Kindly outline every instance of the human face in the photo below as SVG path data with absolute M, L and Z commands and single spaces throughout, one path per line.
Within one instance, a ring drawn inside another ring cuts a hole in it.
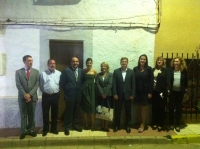
M 31 57 L 27 57 L 25 61 L 24 60 L 25 67 L 30 69 L 32 67 L 33 59 Z
M 180 68 L 181 63 L 179 59 L 177 58 L 175 58 L 173 64 L 174 64 L 174 68 L 179 70 Z
M 91 60 L 90 60 L 88 61 L 87 61 L 86 65 L 88 69 L 91 69 L 92 68 L 92 64 L 93 64 Z
M 122 59 L 124 60 L 121 60 L 120 65 L 121 63 L 121 68 L 124 70 L 127 68 L 128 62 L 126 59 Z
M 74 57 L 73 57 L 71 61 L 71 65 L 73 68 L 77 68 L 79 66 L 79 62 L 78 58 Z
M 162 58 L 161 58 L 157 60 L 157 67 L 160 68 L 163 66 L 164 62 Z
M 140 66 L 145 66 L 146 62 L 146 57 L 145 56 L 141 56 L 140 59 Z
M 102 64 L 101 67 L 101 71 L 104 73 L 106 73 L 108 69 L 106 65 L 104 64 Z
M 48 67 L 50 71 L 54 71 L 56 68 L 56 62 L 54 60 L 50 60 L 48 64 Z

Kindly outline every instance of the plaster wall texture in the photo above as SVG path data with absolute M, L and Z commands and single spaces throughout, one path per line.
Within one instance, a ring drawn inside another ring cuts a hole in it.
M 142 54 L 147 54 L 149 59 L 149 65 L 153 66 L 154 50 L 154 44 L 155 34 L 151 30 L 138 27 L 138 28 L 127 29 L 118 27 L 110 27 L 106 28 L 98 27 L 94 28 L 52 26 L 34 24 L 36 25 L 4 25 L 0 27 L 0 52 L 6 54 L 6 76 L 0 76 L 0 100 L 9 100 L 16 103 L 17 99 L 17 90 L 15 84 L 15 71 L 23 66 L 22 57 L 27 54 L 32 55 L 34 61 L 32 66 L 42 72 L 46 69 L 46 62 L 49 58 L 49 39 L 70 40 L 80 40 L 84 41 L 84 61 L 90 56 L 94 61 L 93 67 L 99 72 L 100 70 L 100 63 L 103 61 L 107 61 L 110 65 L 112 71 L 120 66 L 120 58 L 124 56 L 129 57 L 129 67 L 132 68 L 137 65 L 138 57 Z M 16 1 L 8 0 L 2 0 L 0 3 L 0 18 L 1 22 L 9 18 L 9 19 L 19 23 L 23 21 L 32 21 L 35 23 L 54 22 L 52 23 L 61 22 L 67 23 L 67 21 L 77 23 L 94 23 L 96 22 L 105 23 L 109 26 L 116 23 L 123 22 L 132 22 L 148 24 L 149 23 L 156 23 L 156 6 L 155 1 L 143 0 L 140 1 L 136 0 L 119 0 L 111 1 L 103 0 L 99 1 L 89 0 L 59 0 L 55 2 L 51 0 L 47 1 L 43 0 L 20 0 Z M 17 110 L 11 112 L 18 113 L 18 103 L 15 108 L 11 107 L 7 102 L 1 102 L 0 109 L 5 115 L 8 111 L 9 107 Z M 9 121 L 5 124 L 0 125 L 0 128 L 5 127 L 14 127 L 9 125 Z M 37 122 L 41 118 L 36 118 Z M 6 111 L 4 107 L 8 107 Z M 41 95 L 40 91 L 37 92 Z

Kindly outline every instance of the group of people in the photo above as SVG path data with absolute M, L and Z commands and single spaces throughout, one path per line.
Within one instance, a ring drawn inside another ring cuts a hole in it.
M 100 66 L 101 71 L 98 73 L 92 67 L 93 61 L 90 57 L 86 61 L 86 68 L 84 69 L 79 68 L 79 60 L 76 56 L 71 59 L 70 66 L 66 68 L 61 72 L 56 69 L 56 61 L 50 58 L 47 63 L 48 69 L 40 74 L 38 70 L 32 68 L 33 58 L 29 55 L 23 56 L 24 67 L 16 71 L 16 84 L 18 91 L 18 97 L 21 120 L 21 132 L 20 139 L 24 139 L 25 135 L 38 136 L 34 131 L 35 125 L 34 120 L 36 101 L 38 100 L 37 93 L 38 86 L 42 92 L 43 129 L 42 135 L 46 136 L 49 131 L 54 134 L 58 134 L 57 128 L 58 110 L 59 95 L 60 87 L 64 92 L 64 97 L 66 104 L 64 119 L 64 134 L 69 136 L 71 127 L 80 133 L 82 129 L 79 125 L 80 112 L 82 109 L 84 121 L 84 129 L 89 130 L 87 129 L 95 130 L 95 120 L 96 106 L 100 104 L 106 107 L 114 108 L 114 123 L 113 132 L 117 132 L 120 128 L 121 122 L 121 115 L 122 105 L 124 105 L 125 115 L 125 129 L 127 133 L 131 133 L 131 106 L 133 102 L 139 109 L 138 114 L 140 120 L 140 124 L 138 128 L 138 132 L 141 133 L 146 129 L 147 106 L 152 104 L 152 129 L 160 131 L 164 130 L 165 113 L 165 109 L 167 102 L 167 98 L 169 98 L 169 128 L 173 130 L 180 131 L 180 125 L 183 95 L 187 90 L 187 67 L 184 59 L 180 57 L 176 57 L 172 59 L 170 68 L 166 68 L 164 58 L 160 56 L 156 60 L 155 67 L 153 68 L 148 65 L 148 60 L 147 55 L 144 54 L 139 57 L 137 66 L 132 69 L 128 68 L 128 57 L 122 57 L 120 61 L 120 68 L 116 69 L 112 74 L 109 70 L 109 64 L 106 62 L 102 62 Z M 108 121 L 102 120 L 102 126 L 101 130 L 109 132 Z M 51 129 L 49 129 L 49 112 L 51 106 Z

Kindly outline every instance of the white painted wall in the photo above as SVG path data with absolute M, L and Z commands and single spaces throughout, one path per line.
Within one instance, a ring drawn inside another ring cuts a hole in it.
M 128 23 L 132 22 L 144 25 L 156 23 L 156 5 L 154 0 L 116 0 L 112 1 L 104 0 L 28 0 L 19 0 L 15 1 L 11 0 L 0 0 L 0 24 L 4 24 L 8 18 L 12 21 L 7 23 L 14 23 L 19 24 L 23 22 L 34 23 L 31 25 L 0 25 L 0 53 L 6 53 L 6 76 L 0 76 L 0 100 L 5 100 L 8 96 L 10 100 L 16 101 L 17 91 L 15 84 L 15 71 L 23 66 L 22 57 L 27 54 L 32 55 L 34 61 L 33 66 L 41 71 L 46 70 L 46 62 L 49 58 L 49 39 L 70 40 L 84 40 L 84 61 L 90 56 L 94 61 L 93 67 L 98 71 L 100 70 L 100 63 L 103 61 L 107 61 L 110 65 L 111 71 L 119 67 L 120 58 L 124 56 L 129 57 L 129 67 L 132 68 L 137 64 L 138 58 L 141 54 L 147 54 L 149 59 L 149 64 L 153 67 L 154 42 L 155 34 L 150 30 L 141 28 L 125 29 L 119 27 L 118 23 L 123 22 Z M 86 28 L 78 27 L 78 23 L 93 23 L 95 29 L 90 27 Z M 57 26 L 46 26 L 44 22 L 50 23 L 63 23 L 65 27 Z M 108 28 L 99 27 L 103 24 L 101 24 L 97 27 L 97 23 L 107 23 Z M 70 26 L 69 22 L 74 22 L 74 27 Z M 0 105 L 0 112 L 5 110 Z M 129 27 L 130 24 L 120 25 L 123 26 Z M 38 24 L 44 24 L 39 26 Z M 0 128 L 5 126 L 0 126 Z

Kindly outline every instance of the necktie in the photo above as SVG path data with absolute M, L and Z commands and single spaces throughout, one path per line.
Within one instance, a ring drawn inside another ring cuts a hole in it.
M 26 73 L 28 79 L 30 76 L 30 69 L 27 69 L 27 75 Z
M 78 80 L 77 69 L 75 69 L 74 72 L 75 78 L 77 82 Z

